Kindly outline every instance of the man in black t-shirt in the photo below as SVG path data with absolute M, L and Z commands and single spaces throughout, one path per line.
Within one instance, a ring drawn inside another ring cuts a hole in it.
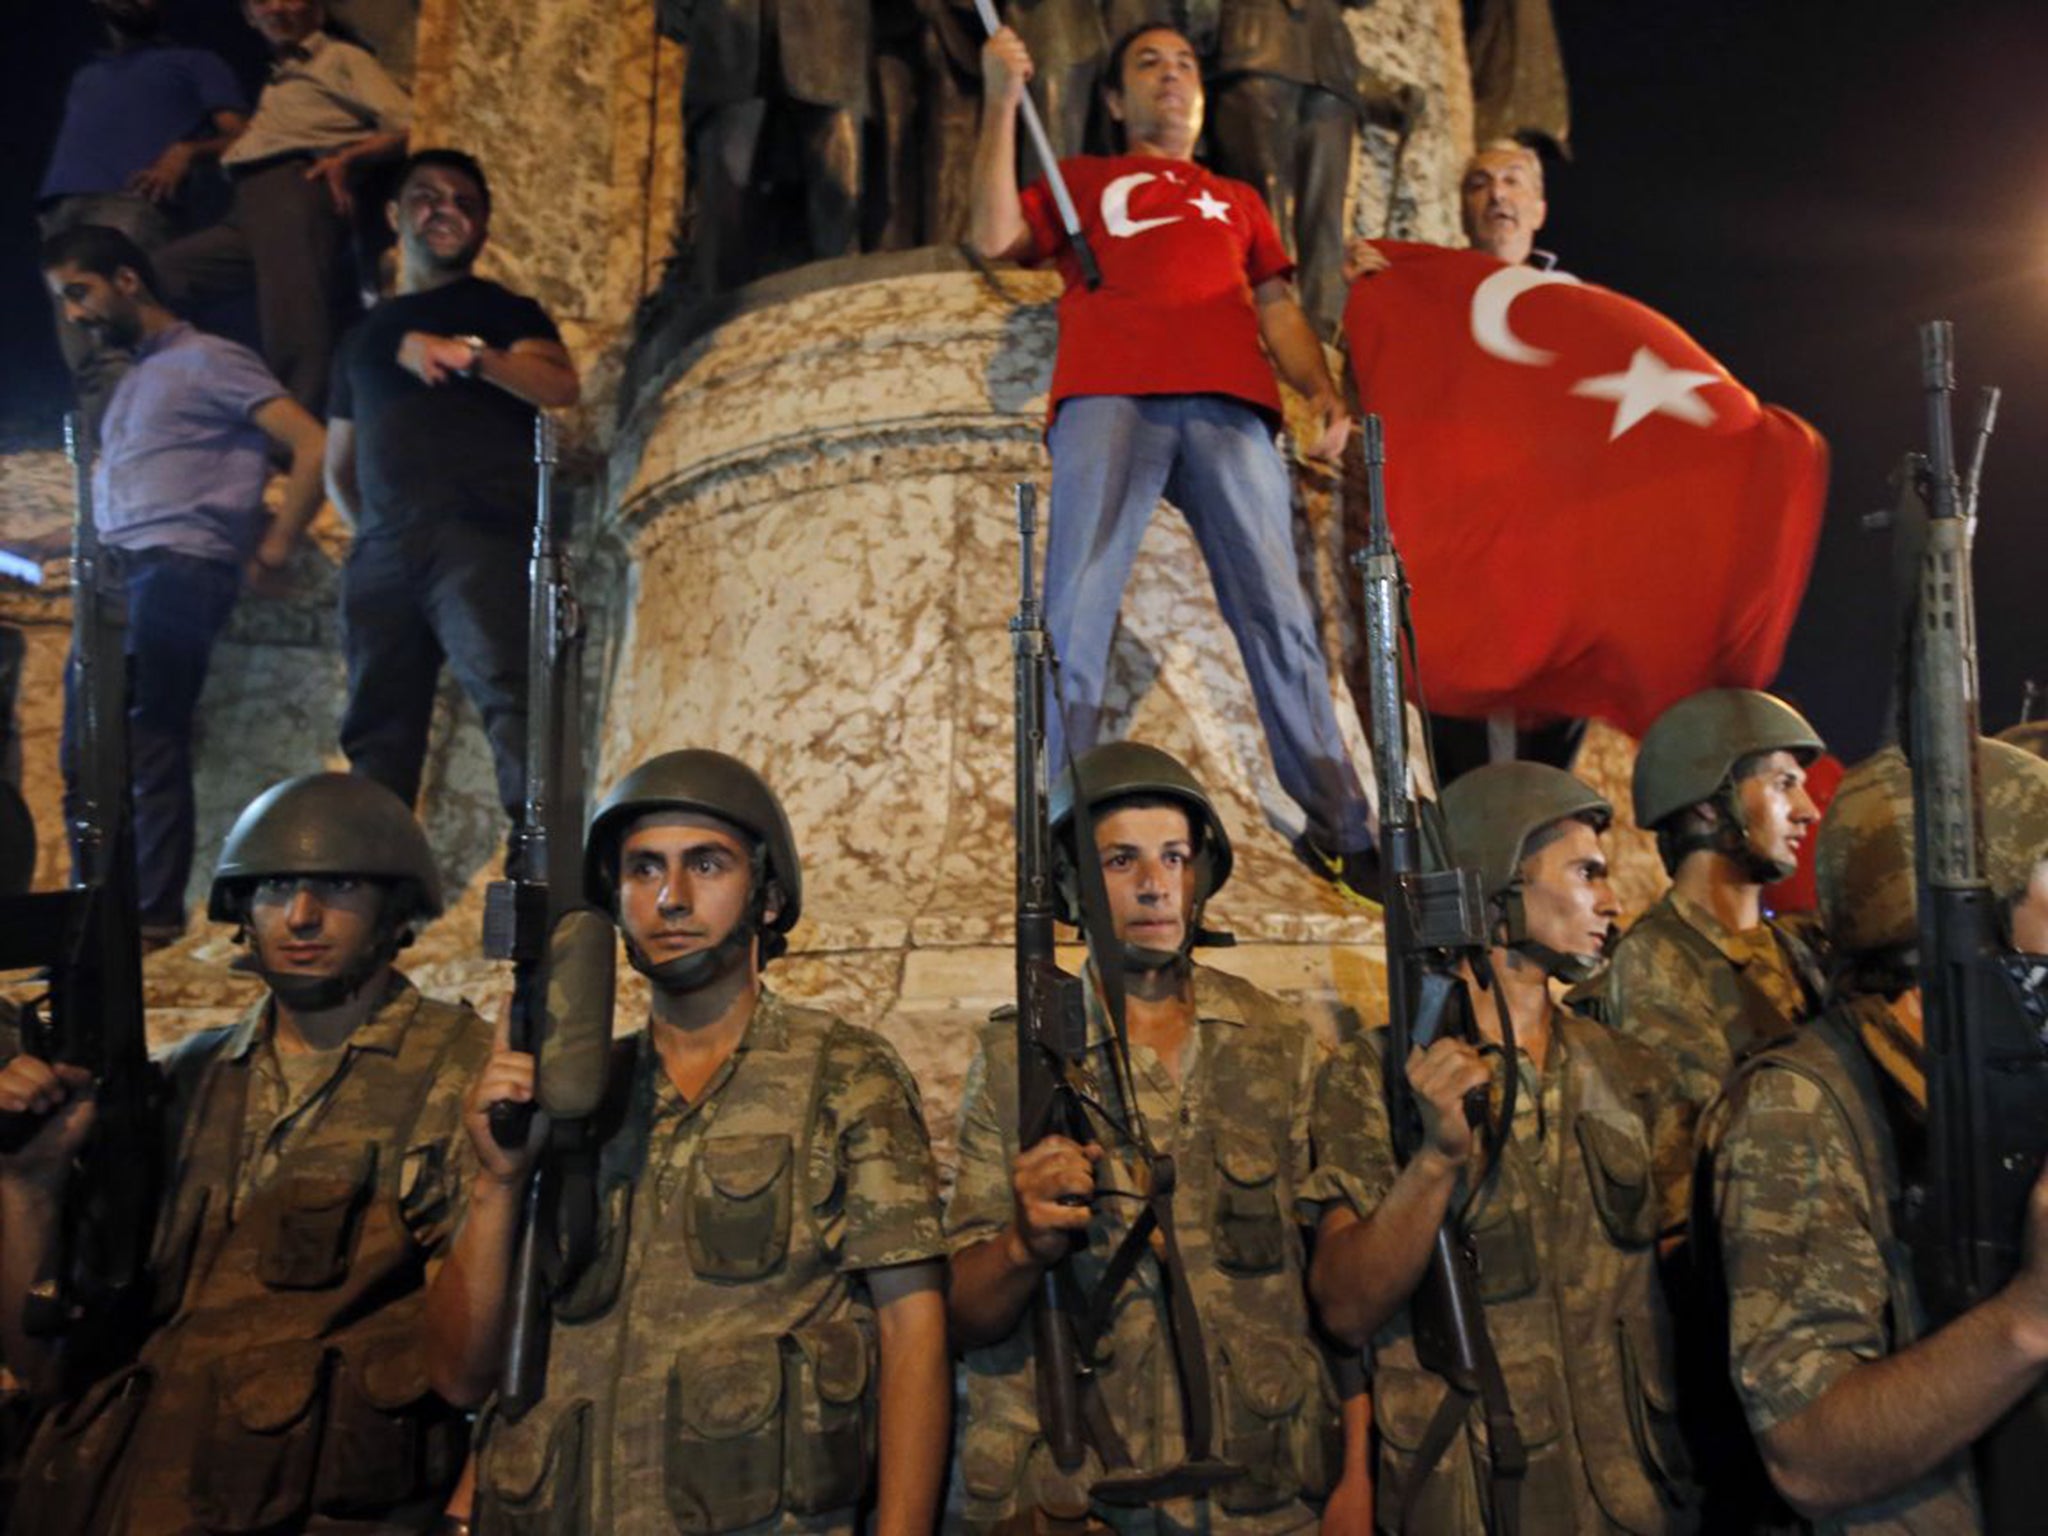
M 329 496 L 355 527 L 355 541 L 342 576 L 342 605 L 349 692 L 339 735 L 353 771 L 385 784 L 410 806 L 417 800 L 440 664 L 445 658 L 481 714 L 492 749 L 501 802 L 516 820 L 523 796 L 527 674 L 526 590 L 534 501 L 534 411 L 572 406 L 579 399 L 579 377 L 554 325 L 537 303 L 471 273 L 488 233 L 489 191 L 481 166 L 461 151 L 429 148 L 405 162 L 388 215 L 397 234 L 401 262 L 397 294 L 374 309 L 342 343 L 333 373 L 326 465 Z

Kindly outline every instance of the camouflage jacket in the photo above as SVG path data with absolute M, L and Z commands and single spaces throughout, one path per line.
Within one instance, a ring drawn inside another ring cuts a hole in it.
M 738 1046 L 693 1103 L 678 1094 L 645 1032 L 619 1044 L 605 1108 L 598 1176 L 603 1229 L 596 1258 L 555 1296 L 546 1397 L 517 1420 L 487 1408 L 481 1432 L 478 1531 L 536 1536 L 644 1536 L 657 1532 L 848 1532 L 872 1482 L 876 1429 L 876 1339 L 864 1270 L 939 1259 L 944 1249 L 930 1146 L 914 1081 L 880 1036 L 763 992 Z
M 1855 998 L 1836 1004 L 1812 1027 L 1752 1058 L 1701 1122 L 1702 1154 L 1712 1169 L 1712 1199 L 1727 1295 L 1731 1377 L 1751 1427 L 1759 1434 L 1801 1412 L 1856 1366 L 1884 1357 L 1912 1342 L 1923 1325 L 1908 1253 L 1894 1229 L 1893 1212 L 1900 1190 L 1897 1156 L 1879 1076 L 1859 1042 L 1859 1013 L 1884 1006 L 1875 999 Z M 1968 1467 L 1959 1459 L 1887 1499 L 1814 1527 L 1826 1536 L 1959 1536 L 1980 1529 Z
M 1789 1032 L 1822 1005 L 1821 963 L 1799 927 L 1773 918 L 1752 929 L 1732 934 L 1704 909 L 1680 897 L 1674 889 L 1642 916 L 1621 940 L 1607 974 L 1605 996 L 1597 1011 L 1612 1028 L 1642 1041 L 1671 1066 L 1684 1112 L 1683 1131 L 1689 1139 L 1697 1118 L 1740 1058 Z M 1679 1207 L 1666 1214 L 1683 1223 L 1683 1186 Z
M 1194 970 L 1194 1025 L 1177 1085 L 1166 1064 L 1143 1045 L 1132 1045 L 1137 1104 L 1156 1149 L 1175 1158 L 1174 1219 L 1206 1345 L 1216 1421 L 1215 1453 L 1250 1469 L 1206 1500 L 1177 1499 L 1152 1514 L 1096 1507 L 1094 1515 L 1121 1530 L 1221 1530 L 1262 1533 L 1306 1528 L 1315 1519 L 1303 1496 L 1324 1495 L 1339 1471 L 1334 1392 L 1308 1326 L 1302 1237 L 1291 1214 L 1310 1169 L 1308 1115 L 1319 1050 L 1310 1028 L 1280 1002 L 1240 979 L 1197 965 Z M 1102 1469 L 1093 1454 L 1075 1478 L 1060 1475 L 1040 1439 L 1029 1322 L 999 1343 L 969 1352 L 960 1457 L 967 1529 L 984 1531 L 1022 1511 L 1077 1509 Z M 1094 1364 L 1104 1403 L 1138 1470 L 1159 1471 L 1184 1456 L 1175 1358 L 1163 1325 L 1166 1297 L 1157 1266 L 1143 1261 L 1117 1295 Z M 1015 1021 L 1006 1009 L 986 1026 L 964 1090 L 957 1181 L 947 1209 L 947 1239 L 955 1252 L 996 1236 L 1013 1217 L 1011 1163 L 1018 1151 Z M 1099 1008 L 1091 1022 L 1086 1058 L 1090 1122 L 1103 1148 L 1094 1220 L 1069 1269 L 1077 1289 L 1091 1304 L 1106 1267 L 1142 1207 L 1140 1154 L 1129 1134 L 1130 1112 Z
M 1648 1051 L 1588 1020 L 1557 1010 L 1548 1067 L 1540 1075 L 1525 1054 L 1515 1122 L 1497 1181 L 1472 1214 L 1481 1301 L 1531 1465 L 1521 1495 L 1522 1529 L 1534 1533 L 1677 1533 L 1694 1528 L 1693 1493 L 1677 1423 L 1670 1321 L 1655 1274 L 1660 1187 L 1683 1175 L 1683 1146 L 1672 1133 L 1667 1075 Z M 1377 1496 L 1381 1529 L 1444 1536 L 1484 1536 L 1488 1472 L 1485 1430 L 1477 1404 L 1427 1477 L 1418 1477 L 1419 1450 L 1450 1389 L 1419 1364 L 1406 1307 L 1375 1337 L 1372 1391 L 1382 1450 Z M 1340 1200 L 1369 1218 L 1397 1177 L 1381 1076 L 1382 1033 L 1354 1040 L 1328 1065 L 1319 1084 L 1313 1126 L 1320 1166 L 1308 1195 L 1317 1206 Z
M 381 1005 L 340 1050 L 291 1088 L 274 1047 L 267 997 L 233 1026 L 187 1038 L 165 1058 L 174 1159 L 150 1268 L 158 1321 L 134 1366 L 96 1384 L 47 1418 L 28 1456 L 15 1530 L 25 1536 L 110 1532 L 161 1533 L 376 1529 L 381 1521 L 421 1519 L 439 1506 L 463 1459 L 461 1419 L 430 1392 L 419 1324 L 426 1277 L 452 1231 L 470 1166 L 461 1099 L 490 1052 L 490 1027 L 469 1010 L 427 1000 L 399 977 Z

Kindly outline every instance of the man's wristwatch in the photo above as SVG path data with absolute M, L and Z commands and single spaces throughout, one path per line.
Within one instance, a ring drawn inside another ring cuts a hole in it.
M 474 334 L 465 334 L 452 338 L 468 346 L 470 353 L 470 362 L 461 372 L 463 377 L 472 378 L 476 376 L 482 358 L 488 347 L 483 338 Z

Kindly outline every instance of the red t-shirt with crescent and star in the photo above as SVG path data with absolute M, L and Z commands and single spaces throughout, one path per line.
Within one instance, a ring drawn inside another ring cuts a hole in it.
M 1281 403 L 1272 367 L 1261 344 L 1253 288 L 1294 269 L 1262 200 L 1253 188 L 1189 162 L 1154 156 L 1075 157 L 1061 163 L 1084 231 L 1103 275 L 1100 289 L 1088 291 L 1049 189 L 1041 179 L 1022 191 L 1022 204 L 1034 240 L 1027 261 L 1056 259 L 1066 285 L 1060 304 L 1060 336 L 1051 392 L 1051 410 L 1072 396 L 1216 393 L 1244 400 L 1277 421 Z

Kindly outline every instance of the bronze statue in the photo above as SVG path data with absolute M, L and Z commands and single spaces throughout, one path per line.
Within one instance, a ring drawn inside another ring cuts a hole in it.
M 1201 35 L 1191 38 L 1210 60 L 1211 101 L 1210 132 L 1215 169 L 1258 188 L 1299 267 L 1298 282 L 1304 309 L 1325 332 L 1340 320 L 1346 284 L 1341 273 L 1345 204 L 1356 132 L 1364 119 L 1401 127 L 1419 107 L 1419 92 L 1393 86 L 1361 64 L 1342 9 L 1366 0 L 1221 0 L 1212 49 Z

